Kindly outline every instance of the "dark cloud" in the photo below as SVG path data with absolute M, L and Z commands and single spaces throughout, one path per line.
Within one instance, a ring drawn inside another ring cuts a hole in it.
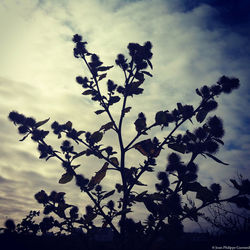
M 250 1 L 246 0 L 198 0 L 169 0 L 169 5 L 174 11 L 187 12 L 193 11 L 194 9 L 199 7 L 204 4 L 209 6 L 214 9 L 214 14 L 207 22 L 207 27 L 211 29 L 222 28 L 230 29 L 243 35 L 250 35 L 250 14 L 249 16 L 250 8 Z

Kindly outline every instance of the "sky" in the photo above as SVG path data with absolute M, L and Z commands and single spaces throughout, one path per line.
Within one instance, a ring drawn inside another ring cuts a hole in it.
M 225 197 L 233 192 L 229 185 L 229 179 L 240 174 L 249 178 L 250 142 L 249 126 L 250 118 L 249 108 L 250 100 L 249 70 L 250 56 L 249 38 L 250 34 L 249 0 L 201 0 L 143 0 L 139 1 L 125 0 L 73 0 L 69 1 L 27 0 L 0 0 L 0 30 L 1 34 L 0 51 L 0 139 L 1 143 L 0 156 L 0 227 L 8 217 L 19 221 L 31 210 L 43 210 L 34 198 L 34 194 L 42 189 L 49 193 L 53 190 L 66 192 L 66 202 L 79 205 L 80 212 L 84 213 L 84 207 L 90 203 L 85 195 L 79 192 L 73 181 L 65 185 L 59 184 L 58 181 L 63 173 L 60 163 L 53 159 L 47 162 L 40 159 L 36 144 L 29 139 L 20 143 L 21 135 L 17 134 L 17 129 L 7 118 L 10 111 L 16 110 L 39 121 L 50 117 L 50 122 L 44 126 L 47 130 L 53 121 L 64 123 L 71 120 L 76 129 L 94 132 L 109 120 L 105 115 L 97 116 L 93 113 L 99 107 L 87 97 L 81 95 L 82 89 L 74 80 L 77 75 L 89 75 L 82 63 L 74 57 L 72 52 L 74 45 L 71 39 L 74 34 L 81 34 L 88 43 L 88 51 L 97 53 L 105 65 L 114 65 L 117 54 L 122 53 L 128 55 L 127 46 L 130 41 L 142 44 L 147 41 L 151 41 L 153 45 L 153 78 L 146 78 L 144 94 L 128 101 L 132 109 L 126 116 L 124 128 L 125 144 L 135 135 L 134 122 L 139 112 L 143 111 L 147 118 L 148 123 L 153 122 L 156 111 L 176 108 L 176 102 L 198 106 L 200 99 L 195 93 L 195 89 L 205 84 L 212 85 L 223 75 L 240 78 L 241 88 L 228 95 L 223 95 L 218 99 L 219 108 L 213 113 L 223 118 L 226 132 L 224 139 L 225 145 L 217 155 L 222 160 L 230 164 L 229 166 L 220 165 L 213 161 L 199 157 L 199 181 L 204 185 L 209 185 L 215 182 L 222 185 Z M 90 157 L 81 159 L 79 172 L 90 178 L 102 166 L 102 162 Z M 160 154 L 154 174 L 146 175 L 142 180 L 153 190 L 157 172 L 165 169 L 167 155 L 172 151 L 168 149 Z M 119 177 L 110 171 L 103 181 L 103 189 L 112 190 L 114 183 L 119 182 Z M 127 163 L 137 165 L 145 159 L 138 152 L 130 150 Z M 118 83 L 124 81 L 122 72 L 115 68 L 109 71 L 108 77 Z M 154 129 L 149 136 L 162 138 L 168 134 L 169 130 Z M 103 141 L 110 145 L 117 145 L 116 139 L 111 132 L 107 132 Z M 134 208 L 136 218 L 145 219 L 145 208 L 139 205 Z M 51 133 L 48 137 L 48 143 L 59 146 L 56 136 Z M 197 224 L 186 222 L 185 230 L 197 230 Z M 111 110 L 117 120 L 119 112 L 119 103 Z M 192 125 L 186 124 L 179 131 L 192 130 Z

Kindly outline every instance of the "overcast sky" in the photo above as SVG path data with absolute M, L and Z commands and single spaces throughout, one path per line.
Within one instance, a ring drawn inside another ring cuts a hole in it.
M 225 196 L 232 191 L 227 185 L 229 178 L 241 174 L 245 177 L 249 177 L 250 143 L 249 125 L 250 117 L 249 107 L 250 51 L 250 21 L 249 17 L 250 5 L 249 0 L 207 0 L 200 1 L 184 0 L 145 0 L 139 1 L 125 0 L 73 0 L 69 1 L 25 0 L 1 0 L 0 5 L 0 29 L 1 33 L 0 48 L 0 121 L 1 125 L 0 134 L 1 147 L 0 156 L 0 226 L 8 217 L 19 221 L 32 209 L 43 209 L 33 198 L 35 193 L 43 189 L 48 193 L 53 190 L 67 192 L 66 199 L 69 203 L 78 204 L 82 213 L 86 204 L 90 203 L 73 182 L 65 185 L 57 184 L 63 170 L 55 159 L 47 162 L 40 160 L 36 144 L 29 139 L 21 143 L 16 127 L 7 120 L 9 111 L 16 110 L 40 121 L 50 117 L 50 123 L 44 127 L 48 129 L 54 120 L 64 123 L 71 120 L 76 128 L 93 132 L 109 120 L 105 115 L 97 117 L 93 112 L 99 108 L 86 97 L 81 95 L 82 89 L 75 81 L 75 76 L 88 74 L 82 63 L 75 58 L 72 52 L 74 45 L 71 39 L 74 34 L 79 33 L 88 43 L 88 51 L 97 53 L 106 65 L 113 65 L 118 53 L 127 54 L 127 43 L 132 42 L 143 43 L 150 40 L 153 45 L 153 78 L 146 79 L 144 94 L 129 101 L 129 105 L 133 107 L 130 113 L 126 116 L 124 131 L 126 143 L 135 135 L 134 122 L 140 110 L 145 113 L 149 122 L 153 122 L 155 114 L 158 110 L 174 109 L 177 102 L 198 105 L 200 100 L 195 93 L 195 89 L 205 84 L 212 85 L 222 75 L 235 76 L 241 80 L 241 88 L 230 95 L 222 95 L 219 101 L 219 107 L 216 111 L 217 115 L 223 117 L 226 133 L 224 138 L 225 146 L 217 155 L 230 166 L 219 165 L 213 161 L 199 158 L 199 179 L 203 185 L 209 185 L 215 182 L 220 183 L 225 189 Z M 90 177 L 101 167 L 102 163 L 92 158 L 83 158 L 78 172 Z M 109 171 L 103 183 L 106 190 L 112 190 L 112 182 L 118 182 L 119 178 Z M 161 153 L 155 173 L 165 168 L 169 150 Z M 138 166 L 138 159 L 144 161 L 139 153 L 131 150 L 127 162 Z M 122 71 L 110 70 L 109 77 L 118 83 L 123 81 Z M 168 134 L 168 130 L 154 129 L 151 134 L 162 138 Z M 116 145 L 115 138 L 110 131 L 106 133 L 105 143 Z M 155 178 L 149 175 L 143 179 L 150 187 L 154 185 Z M 143 207 L 136 207 L 135 211 L 141 219 L 144 213 Z M 53 145 L 57 143 L 56 136 L 50 135 L 47 142 Z M 119 104 L 112 110 L 116 118 L 119 110 Z M 195 231 L 196 225 L 187 226 Z M 192 129 L 185 125 L 181 130 Z

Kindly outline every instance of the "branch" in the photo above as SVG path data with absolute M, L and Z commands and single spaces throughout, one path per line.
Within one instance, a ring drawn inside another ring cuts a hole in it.
M 156 127 L 156 123 L 153 123 L 153 124 L 146 128 L 140 132 L 137 133 L 137 134 L 125 148 L 125 151 L 127 151 L 133 148 L 133 146 L 131 146 L 139 137 L 147 131 L 154 127 L 155 125 Z
M 190 119 L 195 115 L 198 110 L 199 112 L 199 110 L 205 102 L 207 102 L 209 99 L 214 97 L 214 95 L 212 95 L 203 100 L 199 106 L 193 111 L 193 115 L 189 118 L 185 118 L 179 123 L 177 123 L 175 127 L 170 133 L 164 140 L 160 145 L 160 147 L 161 147 L 166 144 L 167 144 L 168 139 L 169 139 L 176 130 L 185 122 Z
M 100 212 L 103 217 L 115 232 L 115 233 L 119 234 L 119 233 L 113 224 L 109 219 L 107 219 L 108 217 L 103 211 L 101 207 L 89 191 L 85 189 L 86 190 L 84 190 L 87 194 L 97 207 L 98 208 Z M 64 162 L 64 160 L 54 152 L 54 154 L 57 158 L 63 162 Z M 74 169 L 72 169 L 73 175 L 75 176 L 77 175 Z M 45 145 L 48 145 L 43 141 L 42 139 L 42 143 Z
M 90 198 L 94 203 L 97 207 L 99 211 L 103 217 L 110 226 L 114 231 L 117 235 L 121 235 L 120 234 L 116 228 L 113 224 L 111 220 L 109 218 L 104 212 L 102 208 L 95 199 L 92 195 L 88 190 L 84 191 L 87 193 Z
M 227 202 L 231 199 L 233 199 L 238 197 L 242 194 L 239 194 L 235 195 L 231 197 L 228 198 L 215 201 L 208 202 L 201 205 L 200 207 L 196 208 L 196 211 L 194 212 L 197 212 L 202 209 L 212 204 L 216 203 Z M 186 213 L 188 214 L 182 216 L 180 219 L 180 221 L 184 220 L 185 218 L 189 217 L 190 213 Z
M 108 107 L 107 106 L 104 102 L 102 98 L 99 86 L 98 81 L 96 78 L 96 76 L 94 76 L 90 67 L 85 57 L 83 55 L 82 58 L 87 66 L 92 76 L 97 87 L 98 94 L 100 95 L 101 99 L 100 101 L 102 106 L 103 106 L 109 117 L 112 122 L 113 122 L 116 132 L 118 131 L 118 128 L 110 112 Z
M 110 164 L 116 168 L 116 170 L 119 170 L 120 172 L 119 168 L 120 167 L 118 167 L 111 161 L 99 151 L 95 149 L 94 149 L 88 144 L 81 139 L 78 139 L 79 143 L 80 142 L 88 148 L 95 152 L 96 152 L 101 155 L 102 158 Z

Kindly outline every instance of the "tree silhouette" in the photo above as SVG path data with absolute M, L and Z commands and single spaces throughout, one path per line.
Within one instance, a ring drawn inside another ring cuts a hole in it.
M 216 100 L 222 93 L 229 94 L 240 85 L 238 78 L 224 76 L 220 77 L 216 83 L 211 86 L 205 85 L 195 92 L 202 99 L 196 107 L 180 103 L 172 110 L 161 110 L 156 112 L 154 122 L 148 125 L 145 113 L 140 112 L 134 122 L 135 132 L 133 139 L 125 146 L 124 142 L 123 125 L 126 117 L 132 109 L 127 103 L 128 99 L 143 94 L 145 78 L 152 77 L 151 71 L 153 67 L 151 62 L 152 54 L 152 43 L 146 42 L 143 46 L 133 42 L 128 45 L 129 59 L 120 53 L 115 61 L 116 66 L 120 68 L 124 76 L 124 83 L 119 85 L 110 79 L 107 80 L 107 92 L 103 93 L 98 85 L 107 78 L 107 72 L 115 66 L 105 66 L 97 55 L 88 51 L 86 47 L 87 42 L 82 41 L 82 37 L 76 33 L 72 39 L 75 44 L 74 56 L 78 59 L 83 61 L 90 73 L 89 77 L 76 76 L 76 81 L 84 90 L 82 95 L 89 96 L 91 100 L 99 104 L 100 108 L 95 111 L 96 115 L 107 115 L 109 121 L 96 130 L 91 132 L 75 129 L 71 121 L 64 124 L 54 121 L 50 127 L 59 140 L 63 140 L 58 150 L 46 142 L 46 137 L 50 132 L 40 128 L 50 120 L 48 119 L 38 122 L 33 118 L 25 116 L 15 111 L 10 112 L 9 118 L 18 128 L 19 133 L 25 136 L 19 141 L 23 141 L 30 136 L 33 141 L 37 143 L 41 159 L 57 158 L 65 172 L 59 180 L 59 184 L 66 184 L 74 179 L 81 191 L 87 194 L 93 204 L 86 207 L 86 212 L 83 218 L 79 216 L 77 207 L 66 203 L 64 199 L 65 193 L 52 191 L 49 196 L 43 189 L 35 195 L 36 200 L 44 206 L 44 215 L 54 214 L 61 218 L 61 222 L 51 217 L 47 217 L 37 226 L 42 233 L 48 232 L 53 227 L 58 228 L 59 233 L 65 231 L 72 234 L 80 227 L 89 233 L 95 227 L 94 223 L 98 217 L 102 218 L 102 228 L 110 227 L 120 242 L 116 249 L 125 247 L 151 248 L 153 243 L 160 234 L 170 242 L 183 233 L 183 221 L 187 219 L 198 221 L 202 209 L 212 204 L 227 202 L 233 203 L 240 207 L 249 209 L 250 182 L 246 179 L 240 183 L 231 180 L 237 192 L 235 195 L 224 199 L 220 199 L 221 187 L 219 183 L 211 183 L 210 187 L 204 186 L 197 181 L 198 173 L 198 166 L 194 161 L 199 156 L 211 158 L 219 164 L 228 165 L 215 156 L 223 142 L 224 131 L 222 119 L 216 116 L 208 117 L 209 113 L 217 108 L 218 104 Z M 147 186 L 140 181 L 141 176 L 148 171 L 153 174 L 156 164 L 156 160 L 163 150 L 169 150 L 168 161 L 165 171 L 158 172 L 158 181 L 155 185 L 155 192 L 146 189 L 140 193 L 135 191 L 136 186 Z M 87 179 L 79 172 L 80 166 L 74 163 L 77 158 L 94 156 L 104 163 L 91 179 Z M 136 221 L 127 217 L 135 203 L 143 203 L 148 216 L 146 222 Z M 121 183 L 114 183 L 114 190 L 104 190 L 100 184 L 105 181 L 106 173 L 112 170 L 119 173 L 121 177 Z M 129 150 L 138 150 L 146 159 L 132 167 L 126 164 L 126 157 Z M 194 118 L 200 125 L 191 132 L 187 130 L 184 134 L 176 134 L 179 127 L 186 122 L 193 122 Z M 115 150 L 111 145 L 102 145 L 102 140 L 108 131 L 116 135 L 113 140 L 118 140 L 119 147 Z M 161 140 L 155 137 L 151 138 L 148 134 L 152 128 L 164 130 L 167 126 L 171 131 Z M 112 114 L 111 107 L 121 102 L 120 114 L 117 120 Z M 201 205 L 197 206 L 193 200 L 185 200 L 184 197 L 191 192 L 196 195 L 196 199 L 201 201 Z M 189 160 L 185 163 L 182 159 L 180 154 L 186 154 L 190 156 Z M 82 146 L 82 151 L 75 151 L 73 143 Z M 119 197 L 116 202 L 109 198 L 116 193 Z M 69 216 L 64 212 L 69 208 Z M 170 178 L 176 178 L 171 184 Z M 116 226 L 115 219 L 120 220 Z

